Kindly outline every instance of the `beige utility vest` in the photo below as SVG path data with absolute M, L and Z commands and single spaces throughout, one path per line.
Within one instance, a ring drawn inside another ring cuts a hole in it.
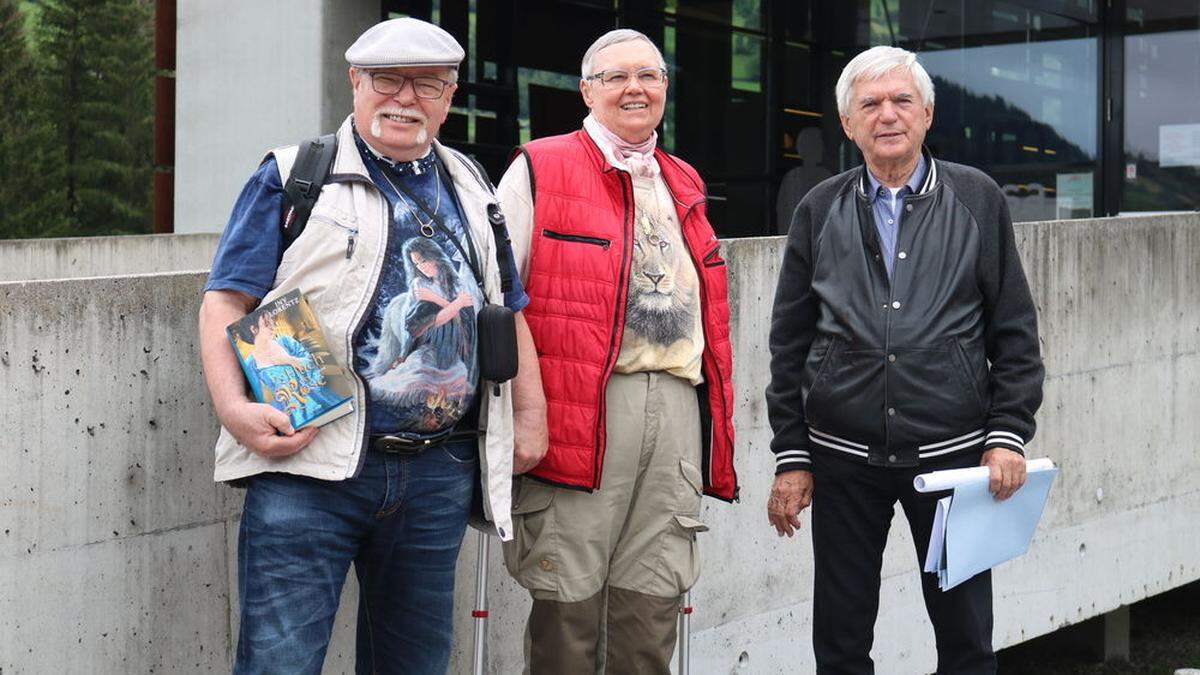
M 308 300 L 336 359 L 352 374 L 355 412 L 322 427 L 310 445 L 292 456 L 268 459 L 242 447 L 224 427 L 216 444 L 215 481 L 228 481 L 265 472 L 283 472 L 338 482 L 356 476 L 363 462 L 366 445 L 366 388 L 353 372 L 353 336 L 365 319 L 382 272 L 391 222 L 388 201 L 372 183 L 357 149 L 349 116 L 337 133 L 338 147 L 329 178 L 302 233 L 283 255 L 270 292 L 261 300 L 264 304 L 298 288 Z M 503 541 L 512 538 L 510 509 L 513 436 L 511 381 L 499 385 L 497 394 L 492 382 L 479 381 L 480 425 L 486 432 L 478 441 L 485 516 Z M 471 239 L 479 253 L 486 299 L 493 304 L 503 303 L 495 240 L 487 217 L 487 205 L 498 202 L 489 183 L 469 158 L 434 141 L 433 147 L 452 180 Z M 298 152 L 298 145 L 272 150 L 283 185 L 287 182 Z

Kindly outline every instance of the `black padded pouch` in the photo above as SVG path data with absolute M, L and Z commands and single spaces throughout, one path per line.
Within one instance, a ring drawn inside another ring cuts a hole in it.
M 478 342 L 478 356 L 481 378 L 495 383 L 504 382 L 516 376 L 518 368 L 518 357 L 514 313 L 509 307 L 489 303 L 483 306 L 477 316 Z

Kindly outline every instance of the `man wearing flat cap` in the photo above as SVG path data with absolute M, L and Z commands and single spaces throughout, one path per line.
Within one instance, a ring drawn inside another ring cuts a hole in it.
M 474 161 L 434 140 L 448 114 L 463 50 L 450 34 L 431 24 L 405 17 L 384 22 L 366 31 L 346 52 L 355 109 L 339 129 L 330 173 L 298 239 L 283 236 L 296 214 L 284 188 L 299 155 L 298 145 L 270 151 L 239 197 L 216 254 L 200 313 L 201 351 L 206 378 L 222 430 L 216 449 L 215 480 L 243 482 L 247 489 L 238 545 L 240 620 L 235 672 L 320 673 L 342 587 L 352 561 L 360 583 L 356 670 L 363 672 L 444 673 L 449 659 L 455 564 L 477 483 L 482 484 L 483 513 L 500 539 L 511 539 L 510 476 L 534 465 L 545 451 L 545 415 L 536 358 L 524 358 L 516 378 L 500 384 L 480 376 L 477 317 L 484 304 L 505 305 L 516 312 L 517 351 L 532 355 L 532 341 L 520 311 L 528 301 L 515 272 L 504 229 L 489 220 L 489 206 L 497 203 L 487 177 Z M 239 364 L 224 329 L 259 305 L 298 289 L 304 293 L 337 360 L 353 372 L 354 412 L 320 428 L 293 429 L 286 415 L 247 396 Z M 525 430 L 514 451 L 514 415 Z

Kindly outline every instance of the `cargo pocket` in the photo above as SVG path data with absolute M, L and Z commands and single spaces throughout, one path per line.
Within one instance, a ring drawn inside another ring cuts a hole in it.
M 673 518 L 668 531 L 663 535 L 665 542 L 663 567 L 674 586 L 670 589 L 670 595 L 682 595 L 692 587 L 698 578 L 701 570 L 701 561 L 697 538 L 697 534 L 709 530 L 708 526 L 696 518 L 688 515 L 677 514 Z
M 687 514 L 698 514 L 700 507 L 703 489 L 703 480 L 700 469 L 689 461 L 680 459 L 680 470 L 682 478 L 677 493 L 676 513 Z
M 696 534 L 709 528 L 697 518 L 701 504 L 703 481 L 700 469 L 688 460 L 680 459 L 681 479 L 678 490 L 678 499 L 675 512 L 666 524 L 666 530 L 661 534 L 662 554 L 658 569 L 663 588 L 654 589 L 654 594 L 666 597 L 681 595 L 692 587 L 700 574 L 700 559 Z
M 513 522 L 513 539 L 503 544 L 505 565 L 512 577 L 523 587 L 530 590 L 557 591 L 558 563 L 556 553 L 557 545 L 551 506 L 555 495 L 555 488 L 527 479 L 522 479 L 514 505 L 511 511 Z

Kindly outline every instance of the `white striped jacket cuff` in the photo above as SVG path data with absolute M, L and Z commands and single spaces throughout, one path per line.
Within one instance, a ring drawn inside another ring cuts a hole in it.
M 799 469 L 804 470 L 811 470 L 811 460 L 809 451 L 805 450 L 786 450 L 775 453 L 776 462 L 775 473 Z
M 985 442 L 985 430 L 981 428 L 953 438 L 917 446 L 917 458 L 922 460 L 940 456 L 979 446 Z M 870 446 L 866 445 L 809 427 L 808 431 L 810 443 L 865 459 L 869 457 Z
M 985 444 L 985 448 L 1002 447 L 1015 451 L 1023 455 L 1025 454 L 1025 443 L 1021 436 L 1013 432 L 1001 430 L 990 430 L 987 434 Z

